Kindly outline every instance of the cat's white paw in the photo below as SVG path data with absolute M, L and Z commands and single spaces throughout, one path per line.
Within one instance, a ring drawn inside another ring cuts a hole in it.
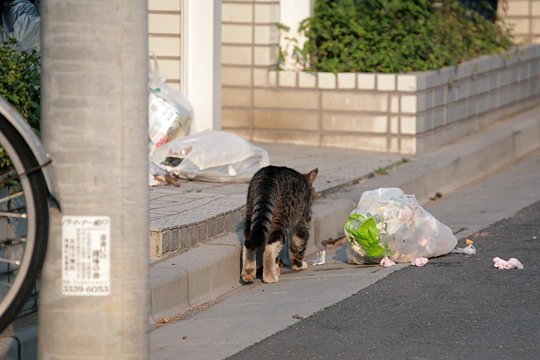
M 304 261 L 302 261 L 302 265 L 301 267 L 294 265 L 291 266 L 291 269 L 295 271 L 298 271 L 306 269 L 308 266 L 308 264 Z
M 280 279 L 276 276 L 271 276 L 267 277 L 263 276 L 263 280 L 264 282 L 269 284 L 278 282 L 279 280 Z
M 263 270 L 263 282 L 268 283 L 275 283 L 279 281 L 279 278 L 277 273 L 276 272 L 268 271 L 268 272 Z

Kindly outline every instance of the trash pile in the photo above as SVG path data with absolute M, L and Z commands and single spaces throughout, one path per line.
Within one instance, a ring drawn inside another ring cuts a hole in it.
M 193 116 L 193 109 L 187 98 L 168 86 L 165 77 L 160 75 L 156 59 L 154 55 L 154 67 L 150 71 L 149 90 L 149 131 L 150 147 L 149 160 L 150 164 L 149 175 L 149 186 L 168 184 L 179 185 L 179 179 L 212 181 L 217 182 L 248 182 L 255 173 L 262 167 L 269 165 L 268 153 L 263 149 L 234 134 L 222 131 L 206 130 L 196 134 L 190 134 Z
M 450 228 L 441 223 L 422 207 L 413 195 L 408 195 L 398 188 L 382 188 L 375 190 L 367 191 L 362 194 L 356 209 L 352 211 L 346 222 L 344 230 L 349 243 L 348 254 L 349 262 L 358 264 L 363 263 L 379 263 L 385 268 L 399 262 L 410 262 L 416 266 L 422 266 L 426 264 L 428 258 L 448 254 L 456 247 L 457 241 Z
M 263 149 L 234 134 L 222 131 L 206 130 L 199 133 L 176 139 L 157 148 L 150 154 L 151 174 L 155 176 L 164 174 L 173 175 L 181 179 L 223 182 L 249 182 L 254 173 L 262 167 L 269 165 L 268 153 Z
M 151 151 L 173 140 L 187 135 L 190 131 L 193 114 L 193 109 L 187 98 L 167 85 L 166 81 L 166 77 L 159 74 L 159 68 L 157 58 L 152 53 L 154 66 L 150 69 L 149 80 L 149 134 Z
M 431 257 L 436 257 L 450 253 L 463 254 L 471 256 L 477 253 L 472 240 L 466 239 L 466 247 L 456 247 L 457 240 L 449 227 L 441 223 L 418 203 L 414 195 L 408 195 L 398 188 L 379 188 L 362 194 L 356 209 L 352 211 L 347 220 L 344 229 L 345 235 L 348 241 L 347 254 L 348 262 L 353 264 L 376 263 L 385 268 L 392 266 L 397 263 L 410 262 L 414 266 L 420 267 L 426 265 Z M 513 257 L 507 261 L 495 256 L 493 260 L 493 267 L 504 270 L 523 269 L 523 264 Z

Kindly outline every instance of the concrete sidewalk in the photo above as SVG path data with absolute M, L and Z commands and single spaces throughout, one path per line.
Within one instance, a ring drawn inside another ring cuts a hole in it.
M 247 183 L 215 183 L 199 181 L 185 181 L 180 187 L 168 186 L 151 187 L 150 192 L 150 229 L 151 237 L 150 254 L 152 262 L 167 257 L 172 254 L 184 251 L 217 236 L 235 231 L 244 216 L 243 210 L 246 202 Z M 321 195 L 351 184 L 374 171 L 383 169 L 401 163 L 404 156 L 397 154 L 371 153 L 357 150 L 274 144 L 263 144 L 262 147 L 268 151 L 272 165 L 288 166 L 302 172 L 307 172 L 315 167 L 320 169 L 314 185 Z
M 314 204 L 314 213 L 308 254 L 323 248 L 323 240 L 342 238 L 344 221 L 355 206 L 363 191 L 380 187 L 401 187 L 406 193 L 415 194 L 421 203 L 438 194 L 443 194 L 512 162 L 540 146 L 540 106 L 517 114 L 461 141 L 432 153 L 412 158 L 394 154 L 378 154 L 354 150 L 269 144 L 261 145 L 269 152 L 271 164 L 289 166 L 304 172 L 318 166 L 319 174 L 315 184 L 320 196 Z M 240 260 L 242 236 L 240 229 L 243 219 L 247 184 L 221 184 L 197 182 L 187 182 L 178 187 L 164 186 L 151 189 L 151 247 L 152 263 L 150 271 L 151 297 L 151 320 L 164 322 L 188 311 L 196 309 L 239 286 Z
M 439 193 L 444 194 L 464 184 L 486 175 L 540 147 L 540 105 L 513 116 L 479 133 L 432 153 L 412 158 L 390 154 L 378 154 L 354 150 L 270 144 L 262 145 L 268 150 L 272 164 L 290 166 L 304 172 L 318 166 L 319 174 L 315 185 L 320 194 L 314 205 L 314 220 L 311 231 L 309 252 L 314 253 L 324 240 L 342 237 L 344 222 L 363 191 L 380 187 L 400 187 L 407 193 L 414 194 L 422 203 Z M 150 190 L 151 242 L 155 256 L 151 260 L 150 276 L 151 308 L 151 328 L 155 322 L 181 318 L 205 307 L 239 286 L 240 262 L 242 234 L 237 231 L 242 223 L 247 184 L 221 184 L 198 182 L 188 182 L 177 188 L 167 185 Z M 33 359 L 37 357 L 37 315 L 33 314 L 16 321 L 4 332 L 0 347 L 7 357 Z M 167 346 L 169 341 L 178 341 L 174 328 L 167 325 L 151 332 L 151 347 Z M 362 274 L 366 283 L 375 281 L 386 273 L 366 269 Z M 344 298 L 351 290 L 340 286 L 326 297 Z M 325 273 L 327 269 L 310 269 L 311 272 Z M 223 329 L 204 329 L 210 334 Z M 286 286 L 288 280 L 278 283 Z M 400 269 L 402 265 L 386 272 Z M 276 310 L 281 303 L 275 302 Z M 298 276 L 307 274 L 301 271 Z

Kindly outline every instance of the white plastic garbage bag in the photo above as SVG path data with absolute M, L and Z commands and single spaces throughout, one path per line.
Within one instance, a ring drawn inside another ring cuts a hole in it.
M 149 131 L 150 145 L 151 149 L 157 148 L 170 141 L 187 135 L 190 131 L 193 115 L 193 109 L 188 99 L 178 92 L 167 85 L 165 77 L 160 75 L 158 64 L 156 57 L 154 56 L 153 68 L 150 69 L 149 78 Z
M 268 153 L 263 149 L 232 133 L 222 131 L 206 130 L 199 133 L 174 140 L 158 148 L 154 149 L 150 156 L 150 161 L 153 165 L 153 171 L 159 172 L 159 169 L 169 174 L 173 174 L 183 179 L 212 181 L 219 182 L 248 182 L 259 169 L 270 164 Z
M 455 248 L 457 241 L 450 228 L 437 220 L 418 203 L 414 195 L 406 195 L 400 188 L 381 188 L 376 190 L 363 192 L 357 207 L 350 215 L 345 226 L 345 233 L 350 245 L 349 255 L 349 261 L 354 263 L 377 262 L 386 256 L 396 262 L 409 262 L 415 258 L 421 257 L 428 258 L 447 254 Z

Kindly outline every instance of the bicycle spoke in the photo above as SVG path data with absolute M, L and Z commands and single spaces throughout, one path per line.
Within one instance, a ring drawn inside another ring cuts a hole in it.
M 26 241 L 26 237 L 18 237 L 16 238 L 8 238 L 0 240 L 0 248 L 2 247 L 6 247 L 16 245 L 21 245 L 25 243 Z
M 5 197 L 0 199 L 0 203 L 4 203 L 22 196 L 24 196 L 24 193 L 21 191 L 14 194 L 10 195 L 9 195 Z
M 18 214 L 20 213 L 14 213 L 10 212 L 0 211 L 0 217 L 14 218 L 21 219 L 26 219 L 27 216 L 26 213 Z
M 5 263 L 19 266 L 21 263 L 21 261 L 19 260 L 14 260 L 6 258 L 0 257 L 0 263 Z
M 16 178 L 16 171 L 13 169 L 12 169 L 1 175 L 0 176 L 0 185 L 2 185 L 7 184 L 9 180 Z
M 47 185 L 41 170 L 40 162 L 33 153 L 24 136 L 19 133 L 20 128 L 10 122 L 25 121 L 21 118 L 6 118 L 0 100 L 0 152 L 2 161 L 0 165 L 0 333 L 13 320 L 20 310 L 30 309 L 26 300 L 28 296 L 35 293 L 36 279 L 43 263 L 47 243 L 48 224 Z

